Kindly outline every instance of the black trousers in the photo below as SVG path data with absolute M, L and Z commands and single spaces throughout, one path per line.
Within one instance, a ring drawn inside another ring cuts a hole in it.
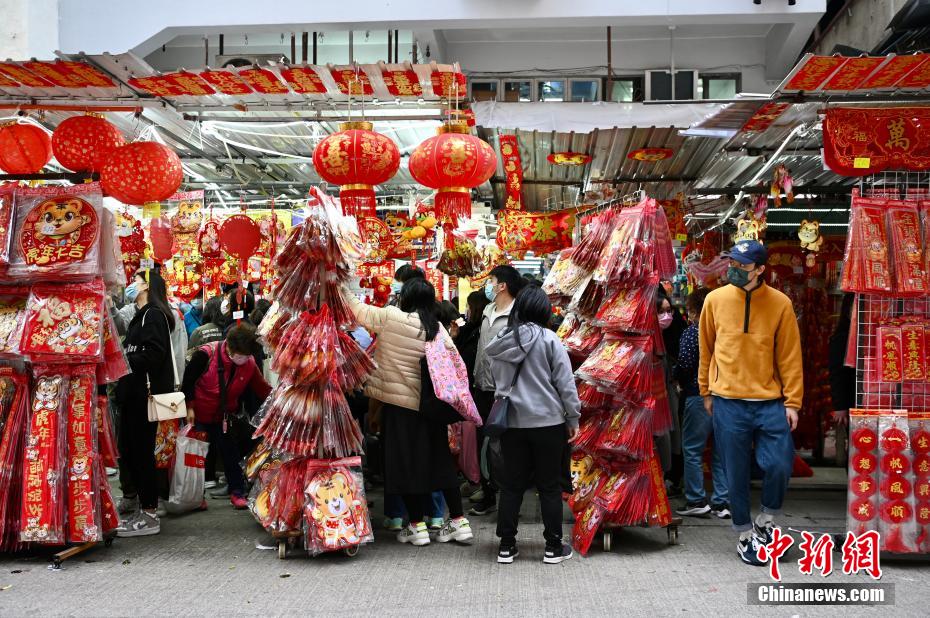
M 478 453 L 478 459 L 481 472 L 481 476 L 480 483 L 485 496 L 485 501 L 494 501 L 497 490 L 497 484 L 491 479 L 491 465 L 481 466 L 483 445 L 485 441 L 483 427 L 478 427 L 476 431 L 476 438 Z M 494 402 L 495 396 L 494 392 L 484 391 L 476 388 L 472 393 L 478 411 L 484 423 L 487 420 Z M 487 476 L 483 471 L 487 468 Z
M 159 484 L 156 472 L 154 449 L 157 429 L 157 423 L 149 422 L 147 416 L 147 399 L 140 399 L 122 403 L 120 409 L 120 419 L 118 440 L 121 464 L 125 462 L 130 481 L 138 493 L 141 509 L 156 510 L 159 494 Z
M 539 495 L 544 526 L 544 536 L 548 546 L 560 545 L 562 537 L 562 521 L 561 479 L 563 474 L 563 455 L 567 440 L 565 424 L 546 427 L 521 429 L 517 428 L 507 429 L 501 437 L 501 448 L 504 465 L 503 473 L 496 479 L 501 489 L 498 518 L 497 534 L 503 544 L 515 544 L 519 515 L 525 491 L 533 478 Z

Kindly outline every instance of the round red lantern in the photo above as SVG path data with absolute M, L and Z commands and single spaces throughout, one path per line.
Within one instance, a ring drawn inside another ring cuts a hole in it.
M 881 445 L 883 450 L 887 452 L 899 452 L 908 446 L 908 434 L 896 426 L 892 426 L 881 433 Z
M 183 173 L 180 160 L 176 154 L 168 147 L 156 142 L 143 141 L 131 143 L 113 150 L 101 169 L 101 182 L 103 190 L 109 195 L 125 204 L 136 205 L 165 200 L 177 191 L 183 179 Z
M 51 141 L 47 132 L 42 128 L 32 124 L 20 123 L 11 123 L 0 127 L 0 169 L 10 174 L 31 174 L 38 173 L 50 161 L 52 152 Z
M 435 200 L 436 216 L 441 221 L 455 223 L 458 217 L 468 217 L 471 213 L 470 189 L 478 186 L 490 179 L 497 167 L 497 157 L 492 147 L 481 139 L 470 134 L 467 124 L 460 122 L 450 122 L 440 127 L 439 134 L 426 140 L 417 147 L 410 156 L 409 169 L 414 179 L 421 184 L 437 190 Z
M 240 260 L 246 260 L 257 252 L 261 243 L 261 233 L 259 225 L 251 218 L 244 214 L 237 214 L 229 217 L 224 221 L 219 231 L 219 240 L 223 250 L 230 255 Z
M 51 144 L 56 160 L 64 167 L 75 172 L 100 172 L 107 157 L 116 149 L 125 145 L 125 138 L 114 125 L 101 117 L 92 115 L 69 117 L 57 127 L 52 135 Z
M 340 124 L 340 131 L 323 139 L 314 150 L 313 161 L 317 173 L 327 182 L 340 186 L 340 200 L 345 214 L 374 217 L 376 212 L 374 186 L 385 182 L 394 176 L 399 168 L 400 156 L 397 146 L 391 139 L 372 130 L 373 126 L 371 122 L 348 122 Z
M 873 429 L 865 427 L 860 427 L 853 432 L 851 436 L 851 441 L 858 450 L 867 452 L 874 450 L 877 442 L 877 434 Z

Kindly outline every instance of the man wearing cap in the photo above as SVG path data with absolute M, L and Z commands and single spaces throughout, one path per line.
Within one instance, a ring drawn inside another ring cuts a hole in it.
M 762 278 L 768 257 L 766 248 L 756 240 L 743 240 L 724 254 L 731 262 L 726 276 L 730 284 L 713 291 L 706 298 L 699 329 L 700 361 L 698 380 L 706 411 L 713 417 L 715 443 L 721 454 L 727 475 L 733 528 L 740 533 L 737 549 L 741 559 L 748 564 L 760 566 L 766 564 L 757 557 L 758 546 L 771 543 L 775 515 L 780 513 L 792 469 L 794 449 L 791 433 L 796 427 L 803 394 L 803 375 L 799 330 L 790 298 L 766 285 Z M 756 461 L 764 474 L 761 511 L 753 521 L 750 509 L 750 472 L 753 449 Z

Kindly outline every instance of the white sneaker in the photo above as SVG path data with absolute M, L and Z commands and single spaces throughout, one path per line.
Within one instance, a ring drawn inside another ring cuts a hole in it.
M 398 542 L 405 543 L 410 543 L 415 546 L 424 546 L 430 543 L 429 533 L 425 522 L 420 522 L 415 525 L 411 523 L 404 527 L 397 535 Z
M 474 536 L 470 524 L 466 518 L 462 517 L 457 519 L 451 519 L 446 522 L 439 531 L 437 537 L 437 541 L 441 543 L 452 541 L 469 544 L 473 540 Z
M 157 515 L 152 515 L 143 511 L 140 511 L 122 523 L 117 529 L 117 537 L 131 537 L 155 535 L 160 533 L 160 521 Z
M 116 506 L 117 510 L 120 515 L 130 515 L 139 510 L 139 501 L 137 495 L 136 497 L 128 498 L 124 496 L 120 498 Z
M 204 485 L 204 489 L 212 489 L 216 487 L 217 487 L 217 483 L 214 479 L 210 481 L 205 481 Z

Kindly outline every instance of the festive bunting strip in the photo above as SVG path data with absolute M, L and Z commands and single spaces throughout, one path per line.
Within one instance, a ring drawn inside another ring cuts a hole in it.
M 423 95 L 423 90 L 416 72 L 411 70 L 382 70 L 382 78 L 388 90 L 392 95 L 396 96 L 419 97 Z
M 326 94 L 327 90 L 322 80 L 315 70 L 308 67 L 289 67 L 281 70 L 281 75 L 291 88 L 296 92 L 300 94 Z
M 91 365 L 76 368 L 70 379 L 67 429 L 68 451 L 67 487 L 68 541 L 79 543 L 97 541 L 102 539 L 99 518 L 96 475 L 97 448 L 95 414 L 96 405 L 95 388 L 95 368 Z
M 253 91 L 240 77 L 231 71 L 223 70 L 207 70 L 199 73 L 199 77 L 213 88 L 219 93 L 227 95 L 234 95 L 239 96 L 251 94 Z
M 505 209 L 500 211 L 498 218 L 499 227 L 497 235 L 497 245 L 503 250 L 509 252 L 526 251 L 531 250 L 538 254 L 550 253 L 571 246 L 575 222 L 575 211 L 570 209 L 556 212 L 529 212 Z
M 510 209 L 522 210 L 522 193 L 523 169 L 516 135 L 500 135 L 500 149 L 502 162 L 505 173 L 505 190 L 507 197 L 505 208 Z
M 249 68 L 238 71 L 238 76 L 252 89 L 262 94 L 271 94 L 280 95 L 290 93 L 289 89 L 269 70 L 260 68 Z
M 373 89 L 367 74 L 360 68 L 349 67 L 351 68 L 331 68 L 331 74 L 341 94 L 354 96 L 367 95 L 373 95 Z
M 459 72 L 435 71 L 431 75 L 431 84 L 434 94 L 442 98 L 463 98 L 466 94 L 466 80 L 464 74 Z
M 759 108 L 747 121 L 740 130 L 743 132 L 763 132 L 791 106 L 787 103 L 766 103 Z

